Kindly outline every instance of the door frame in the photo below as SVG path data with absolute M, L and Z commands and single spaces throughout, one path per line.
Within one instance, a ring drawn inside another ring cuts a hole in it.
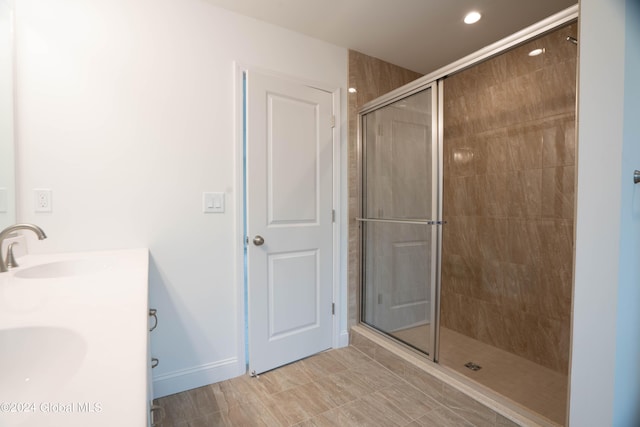
M 315 88 L 332 94 L 332 106 L 335 118 L 335 125 L 332 132 L 333 164 L 332 200 L 336 218 L 333 224 L 333 248 L 332 296 L 335 307 L 332 328 L 332 349 L 348 345 L 348 334 L 340 330 L 342 324 L 346 323 L 346 314 L 344 305 L 346 301 L 341 284 L 342 257 L 341 232 L 343 221 L 343 214 L 341 200 L 341 145 L 342 137 L 341 88 L 334 85 L 302 78 L 234 61 L 234 101 L 235 177 L 234 181 L 235 195 L 235 212 L 234 233 L 236 241 L 235 249 L 236 269 L 235 273 L 236 301 L 237 374 L 241 375 L 247 373 L 248 355 L 246 347 L 247 336 L 245 311 L 248 309 L 245 288 L 245 266 L 244 243 L 245 182 L 244 147 L 245 143 L 244 89 L 244 76 L 247 71 L 283 79 L 303 85 Z

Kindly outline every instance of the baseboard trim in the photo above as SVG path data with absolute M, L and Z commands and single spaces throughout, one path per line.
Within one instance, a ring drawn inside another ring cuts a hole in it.
M 349 332 L 346 330 L 344 330 L 340 332 L 338 339 L 338 348 L 347 347 L 349 344 Z
M 244 374 L 244 367 L 240 366 L 238 359 L 234 357 L 186 369 L 178 370 L 155 376 L 154 375 L 153 382 L 154 398 L 158 398 L 222 381 Z

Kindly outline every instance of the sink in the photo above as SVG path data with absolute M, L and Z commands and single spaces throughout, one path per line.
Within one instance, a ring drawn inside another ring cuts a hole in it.
M 114 263 L 112 259 L 106 258 L 92 258 L 88 259 L 80 259 L 60 261 L 53 262 L 37 265 L 19 270 L 14 273 L 14 277 L 25 279 L 48 279 L 77 276 L 96 274 L 113 267 Z
M 20 328 L 0 329 L 0 376 L 2 383 L 0 390 L 0 402 L 32 402 L 36 399 L 53 399 L 56 391 L 72 378 L 81 366 L 87 351 L 86 341 L 77 333 L 69 329 L 56 327 L 34 326 Z
M 147 248 L 95 252 L 26 254 L 18 259 L 21 266 L 0 274 L 0 407 L 0 427 L 28 427 L 145 426 L 148 415 L 147 401 L 151 400 L 148 384 L 148 279 L 149 253 Z M 7 403 L 19 404 L 12 413 Z

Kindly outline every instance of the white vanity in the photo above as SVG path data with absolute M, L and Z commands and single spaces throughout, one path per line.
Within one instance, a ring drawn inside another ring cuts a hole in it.
M 0 426 L 23 427 L 98 427 L 102 426 L 141 427 L 149 424 L 150 392 L 148 336 L 149 331 L 148 286 L 148 249 L 132 249 L 128 250 L 60 254 L 28 255 L 19 258 L 20 266 L 0 275 Z

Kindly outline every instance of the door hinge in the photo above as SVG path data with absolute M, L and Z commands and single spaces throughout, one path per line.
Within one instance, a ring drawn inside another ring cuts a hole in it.
M 335 115 L 332 115 L 330 119 L 330 125 L 333 129 L 335 126 L 335 124 L 336 120 Z
M 335 303 L 332 303 L 332 315 L 335 315 Z
M 336 219 L 335 210 L 334 208 L 332 211 L 332 222 L 335 223 Z

